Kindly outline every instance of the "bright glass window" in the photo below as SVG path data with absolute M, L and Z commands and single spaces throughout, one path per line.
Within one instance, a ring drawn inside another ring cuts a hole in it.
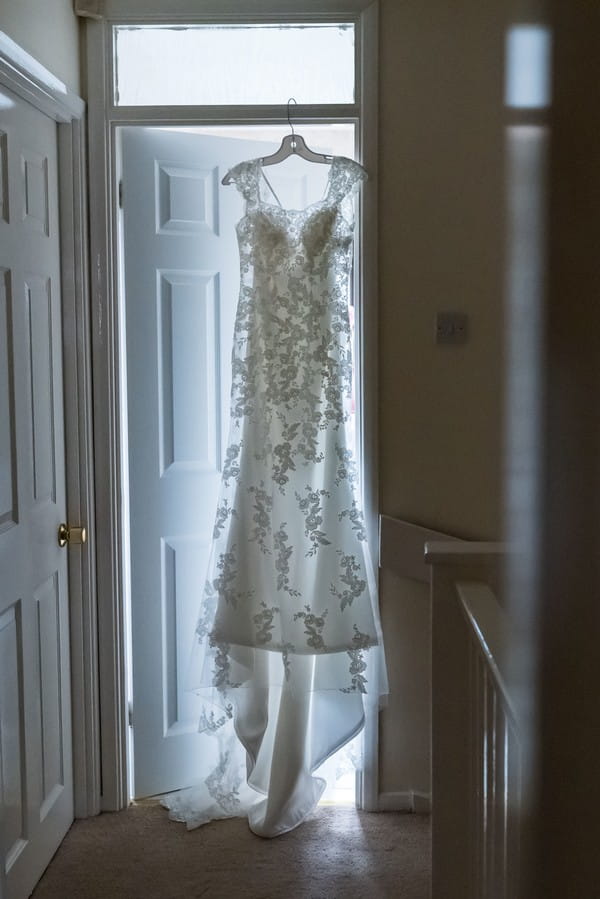
M 275 24 L 115 27 L 115 101 L 117 105 L 157 105 L 161 106 L 285 104 L 292 95 L 299 104 L 353 103 L 355 95 L 355 31 L 353 23 L 320 24 Z

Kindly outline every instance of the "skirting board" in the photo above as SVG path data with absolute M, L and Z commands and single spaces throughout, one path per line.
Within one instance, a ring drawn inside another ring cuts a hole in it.
M 417 814 L 430 814 L 431 810 L 431 794 L 417 791 L 398 791 L 394 792 L 384 792 L 379 794 L 378 803 L 378 811 L 396 811 L 411 812 Z

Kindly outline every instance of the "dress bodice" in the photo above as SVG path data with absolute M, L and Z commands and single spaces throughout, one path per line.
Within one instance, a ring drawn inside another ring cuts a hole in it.
M 302 209 L 293 209 L 262 200 L 260 190 L 262 171 L 260 160 L 256 159 L 241 163 L 231 171 L 231 175 L 246 202 L 245 214 L 237 225 L 241 257 L 269 267 L 271 274 L 289 264 L 294 265 L 294 274 L 298 277 L 298 269 L 304 267 L 308 275 L 314 271 L 316 258 L 326 252 L 330 257 L 327 263 L 335 268 L 339 254 L 345 255 L 352 244 L 353 226 L 353 210 L 350 196 L 355 186 L 366 177 L 366 172 L 359 164 L 345 157 L 335 156 L 332 161 L 323 198 Z
M 367 174 L 359 164 L 344 157 L 333 157 L 323 198 L 301 210 L 284 208 L 261 198 L 260 183 L 263 176 L 259 159 L 241 162 L 230 173 L 245 200 L 245 211 L 237 226 L 240 253 L 241 287 L 234 333 L 232 415 L 239 420 L 248 415 L 268 429 L 274 412 L 293 421 L 303 417 L 315 431 L 327 423 L 338 426 L 345 422 L 352 384 L 351 343 L 348 302 L 352 261 L 353 217 L 352 190 Z M 297 435 L 291 448 L 305 457 L 309 446 Z M 322 384 L 328 388 L 323 399 Z M 270 446 L 265 437 L 265 452 Z

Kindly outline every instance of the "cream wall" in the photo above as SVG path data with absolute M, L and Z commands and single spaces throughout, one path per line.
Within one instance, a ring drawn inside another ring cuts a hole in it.
M 380 9 L 379 259 L 380 273 L 380 480 L 382 513 L 470 539 L 496 539 L 500 533 L 500 502 L 502 327 L 502 83 L 503 21 L 493 8 L 504 6 L 472 0 L 381 0 Z M 427 587 L 382 571 L 381 586 L 382 617 L 387 642 L 391 695 L 381 719 L 381 791 L 429 790 L 429 671 L 430 631 Z M 469 314 L 470 338 L 464 347 L 435 346 L 434 317 L 437 310 L 457 310 Z
M 25 50 L 32 55 L 75 93 L 80 94 L 79 47 L 79 22 L 73 11 L 72 0 L 3 0 L 0 4 L 0 29 Z

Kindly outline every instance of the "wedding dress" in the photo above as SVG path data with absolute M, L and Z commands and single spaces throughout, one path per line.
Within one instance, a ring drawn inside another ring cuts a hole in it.
M 230 434 L 223 469 L 211 557 L 196 633 L 189 685 L 206 699 L 199 730 L 206 735 L 197 784 L 163 799 L 172 817 L 193 827 L 215 818 L 247 814 L 252 831 L 272 838 L 297 826 L 316 805 L 326 783 L 313 772 L 363 728 L 366 702 L 377 702 L 387 686 L 374 579 L 358 497 L 357 474 L 347 434 L 353 375 L 348 301 L 353 257 L 353 190 L 366 177 L 363 167 L 346 157 L 333 157 L 324 198 L 302 210 L 287 209 L 262 197 L 267 182 L 259 159 L 241 163 L 229 172 L 245 201 L 245 213 L 237 226 L 241 265 L 241 285 L 234 333 Z

